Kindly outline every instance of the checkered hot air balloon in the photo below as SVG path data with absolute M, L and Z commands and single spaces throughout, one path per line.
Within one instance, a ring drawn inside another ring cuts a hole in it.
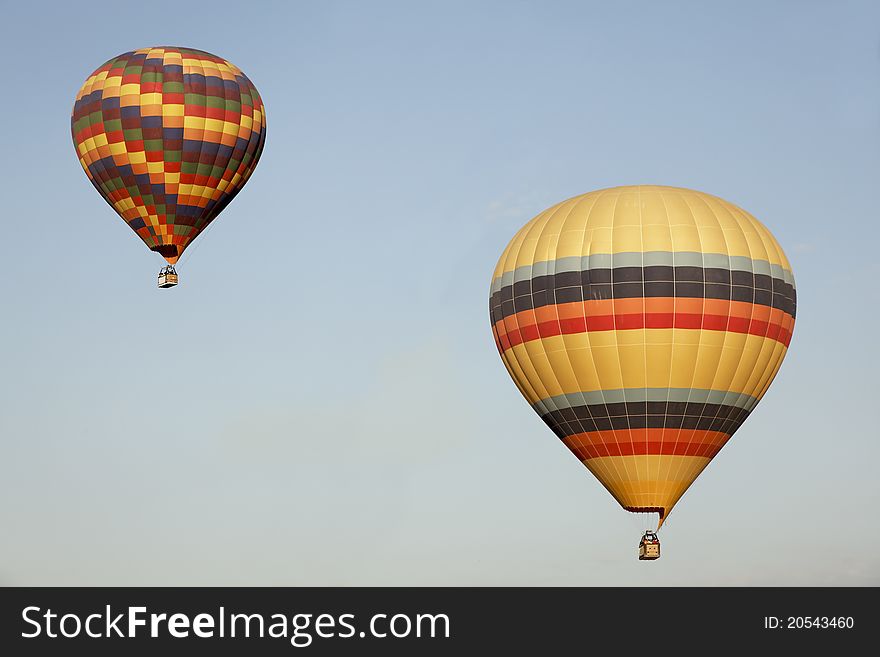
M 266 133 L 265 110 L 258 91 L 241 70 L 226 60 L 199 50 L 175 47 L 153 47 L 124 53 L 106 62 L 88 77 L 77 94 L 71 120 L 73 140 L 80 163 L 96 189 L 150 249 L 165 257 L 171 271 L 183 252 L 240 191 L 256 167 L 264 145 Z
M 490 316 L 497 348 L 511 377 L 535 411 L 626 510 L 657 513 L 662 524 L 679 499 L 750 414 L 774 378 L 787 351 L 795 322 L 796 295 L 793 275 L 783 250 L 766 227 L 741 208 L 709 194 L 671 187 L 633 186 L 596 191 L 556 204 L 530 221 L 512 239 L 497 264 L 491 285 Z

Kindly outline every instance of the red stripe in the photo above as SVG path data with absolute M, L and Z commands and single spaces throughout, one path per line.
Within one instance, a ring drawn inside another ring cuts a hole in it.
M 785 313 L 779 322 L 774 322 L 728 315 L 680 313 L 660 313 L 616 314 L 580 317 L 558 318 L 547 321 L 536 321 L 534 311 L 526 310 L 500 320 L 494 326 L 499 347 L 503 351 L 519 344 L 541 338 L 597 331 L 643 329 L 667 329 L 671 328 L 715 330 L 760 336 L 775 340 L 788 347 L 791 340 L 794 319 Z

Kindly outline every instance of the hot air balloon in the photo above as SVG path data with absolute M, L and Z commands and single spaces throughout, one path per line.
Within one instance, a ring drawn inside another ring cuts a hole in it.
M 159 274 L 159 287 L 170 287 L 178 283 L 174 266 L 184 251 L 233 199 L 249 179 L 261 155 L 266 135 L 265 109 L 258 91 L 241 70 L 226 60 L 203 51 L 176 47 L 153 47 L 127 52 L 111 59 L 92 73 L 78 92 L 71 119 L 73 140 L 80 163 L 95 188 L 151 250 L 160 254 L 168 263 Z
M 763 224 L 741 208 L 707 193 L 662 186 L 625 186 L 591 192 L 559 203 L 530 220 L 510 241 L 496 267 L 490 289 L 490 316 L 495 342 L 505 367 L 526 400 L 567 447 L 627 511 L 659 513 L 658 531 L 680 498 L 751 413 L 778 372 L 789 345 L 795 321 L 796 293 L 791 267 L 780 245 Z M 659 557 L 659 539 L 649 530 L 640 542 L 640 559 Z

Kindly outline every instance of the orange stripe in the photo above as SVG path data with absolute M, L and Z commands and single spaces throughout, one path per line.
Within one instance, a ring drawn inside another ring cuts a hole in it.
M 581 460 L 612 456 L 653 455 L 672 455 L 697 456 L 712 458 L 729 439 L 730 435 L 722 432 L 691 429 L 659 428 L 596 431 L 574 434 L 562 439 L 564 444 Z

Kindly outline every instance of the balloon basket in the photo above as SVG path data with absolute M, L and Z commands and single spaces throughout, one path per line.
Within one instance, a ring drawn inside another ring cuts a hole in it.
M 660 556 L 660 543 L 656 533 L 650 531 L 646 531 L 639 544 L 639 560 L 657 560 Z
M 179 278 L 177 273 L 173 266 L 169 265 L 160 270 L 158 277 L 158 288 L 169 288 L 177 285 L 179 281 Z

